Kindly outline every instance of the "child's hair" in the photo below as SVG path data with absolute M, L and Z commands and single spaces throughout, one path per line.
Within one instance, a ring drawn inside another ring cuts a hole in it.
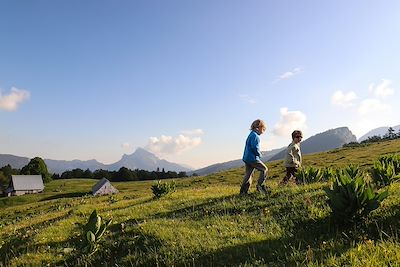
M 262 120 L 258 119 L 254 121 L 251 125 L 251 126 L 250 130 L 254 130 L 260 127 L 264 127 L 262 128 L 266 129 L 266 123 Z
M 297 130 L 293 131 L 291 135 L 292 135 L 292 139 L 296 138 L 294 137 L 301 135 L 299 136 L 303 136 L 302 132 L 300 130 Z

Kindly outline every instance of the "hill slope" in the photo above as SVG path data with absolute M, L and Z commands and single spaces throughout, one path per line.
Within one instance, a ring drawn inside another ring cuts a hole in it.
M 244 197 L 238 197 L 239 186 L 244 172 L 243 168 L 234 169 L 207 176 L 177 180 L 177 192 L 159 199 L 153 199 L 150 188 L 152 181 L 113 183 L 121 193 L 110 197 L 94 197 L 85 195 L 97 181 L 75 179 L 54 181 L 46 185 L 45 193 L 8 198 L 0 198 L 0 265 L 13 266 L 33 265 L 72 266 L 228 266 L 397 266 L 400 258 L 400 184 L 393 184 L 389 189 L 390 195 L 363 225 L 357 225 L 347 228 L 335 228 L 330 219 L 324 189 L 328 185 L 324 183 L 296 186 L 277 187 L 283 173 L 282 161 L 267 162 L 271 174 L 268 182 L 272 188 L 272 194 L 266 196 L 254 193 Z M 341 166 L 352 163 L 358 164 L 367 169 L 379 155 L 400 152 L 400 139 L 351 148 L 340 148 L 328 152 L 305 155 L 303 163 L 307 166 Z M 114 220 L 99 244 L 99 250 L 90 257 L 84 256 L 82 250 L 82 231 L 78 226 L 85 223 L 94 208 L 102 217 Z
M 244 166 L 242 159 L 239 159 L 230 161 L 227 162 L 219 163 L 208 166 L 204 168 L 198 169 L 188 173 L 190 174 L 195 173 L 199 175 L 205 175 L 230 169 L 239 167 Z M 262 161 L 265 162 L 269 160 L 275 155 L 281 151 L 286 148 L 280 148 L 278 149 L 274 149 L 269 151 L 265 151 L 263 152 Z

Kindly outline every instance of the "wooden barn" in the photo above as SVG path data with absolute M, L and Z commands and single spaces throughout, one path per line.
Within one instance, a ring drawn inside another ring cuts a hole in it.
M 17 196 L 27 194 L 39 193 L 43 191 L 44 190 L 44 186 L 43 182 L 42 177 L 41 175 L 12 175 L 9 187 L 7 188 L 5 192 L 7 196 Z
M 114 186 L 112 186 L 109 180 L 105 178 L 102 178 L 98 183 L 93 186 L 92 190 L 92 194 L 95 195 L 104 195 L 115 194 L 119 192 Z

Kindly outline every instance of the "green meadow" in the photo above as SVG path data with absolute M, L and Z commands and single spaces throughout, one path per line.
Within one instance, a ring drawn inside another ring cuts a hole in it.
M 156 181 L 112 183 L 121 193 L 111 196 L 92 197 L 89 192 L 97 180 L 82 179 L 56 180 L 46 184 L 45 192 L 39 194 L 0 198 L 0 266 L 400 266 L 400 183 L 394 183 L 388 186 L 389 196 L 363 221 L 344 226 L 335 224 L 331 217 L 324 188 L 331 187 L 329 182 L 298 185 L 290 184 L 282 187 L 278 185 L 285 173 L 281 161 L 267 162 L 269 170 L 268 185 L 273 189 L 270 195 L 257 194 L 253 185 L 249 196 L 238 196 L 244 169 L 240 168 L 221 172 L 206 176 L 176 179 L 176 191 L 158 199 L 153 198 L 151 187 Z M 340 168 L 352 164 L 358 165 L 366 171 L 380 155 L 400 153 L 400 139 L 354 147 L 350 147 L 304 156 L 303 166 Z M 82 224 L 86 224 L 94 208 L 104 220 L 113 219 L 111 224 L 98 244 L 98 250 L 90 256 L 84 253 Z

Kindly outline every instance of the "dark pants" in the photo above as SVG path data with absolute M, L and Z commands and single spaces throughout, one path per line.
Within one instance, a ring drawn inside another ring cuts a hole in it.
M 246 194 L 251 186 L 253 173 L 256 168 L 260 173 L 259 178 L 257 183 L 258 185 L 262 185 L 265 181 L 267 176 L 268 170 L 267 166 L 264 163 L 260 162 L 257 162 L 253 163 L 245 163 L 245 173 L 241 187 L 240 192 L 242 194 Z
M 294 178 L 297 183 L 297 179 L 295 175 L 297 169 L 294 167 L 286 167 L 286 175 L 282 181 L 282 182 L 280 183 L 285 184 L 292 178 Z

